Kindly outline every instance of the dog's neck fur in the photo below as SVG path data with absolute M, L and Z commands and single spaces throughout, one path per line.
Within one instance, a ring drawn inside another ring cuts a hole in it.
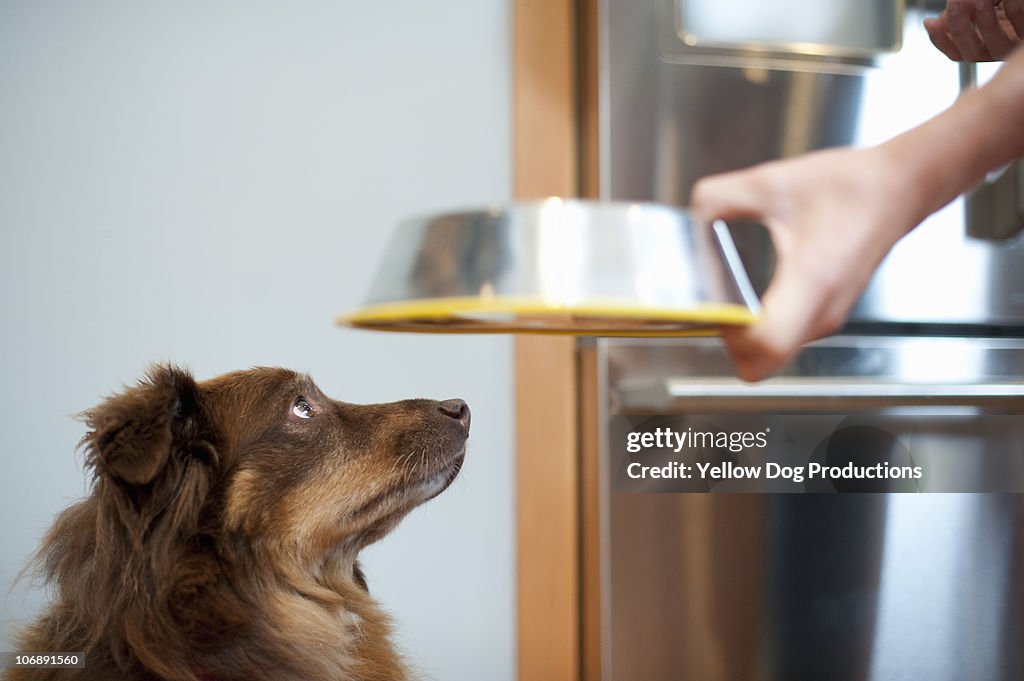
M 47 615 L 26 631 L 21 642 L 24 650 L 72 650 L 86 652 L 86 668 L 64 678 L 115 680 L 196 679 L 207 681 L 266 681 L 344 679 L 401 681 L 409 676 L 391 645 L 389 620 L 366 591 L 353 556 L 338 555 L 312 571 L 293 558 L 259 556 L 256 551 L 287 551 L 286 547 L 254 547 L 232 542 L 234 555 L 208 555 L 201 543 L 152 559 L 145 544 L 154 537 L 125 538 L 104 525 L 113 520 L 100 499 L 94 496 L 64 511 L 45 541 L 38 557 L 47 580 L 61 588 Z M 225 560 L 247 567 L 232 571 L 232 584 L 218 566 Z M 124 570 L 114 575 L 98 567 L 110 564 L 112 557 L 122 561 Z M 266 564 L 279 566 L 275 571 L 265 570 Z

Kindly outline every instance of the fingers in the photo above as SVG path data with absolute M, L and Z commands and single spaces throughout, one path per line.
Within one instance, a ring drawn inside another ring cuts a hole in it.
M 746 169 L 701 179 L 693 188 L 689 210 L 704 219 L 753 219 L 764 223 L 770 229 L 779 261 L 771 283 L 763 298 L 762 316 L 751 327 L 728 327 L 723 329 L 723 338 L 740 377 L 749 381 L 761 380 L 774 372 L 794 354 L 804 342 L 815 337 L 817 312 L 827 299 L 826 288 L 817 286 L 816 273 L 801 271 L 806 268 L 793 264 L 792 245 L 797 242 L 790 227 L 781 226 L 778 202 L 801 204 L 793 194 L 793 188 L 805 183 L 807 174 L 820 171 L 805 168 L 808 162 L 821 163 L 824 151 L 799 161 L 772 162 Z
M 724 327 L 722 331 L 725 344 L 740 377 L 748 381 L 761 380 L 777 370 L 799 347 L 801 340 L 801 330 L 807 321 L 799 319 L 804 312 L 800 307 L 801 295 L 788 291 L 795 284 L 778 272 L 764 297 L 763 316 L 751 327 Z M 689 210 L 704 219 L 751 219 L 762 220 L 770 213 L 773 194 L 766 178 L 765 165 L 701 179 L 692 188 Z
M 791 350 L 792 343 L 780 342 L 772 336 L 770 329 L 763 320 L 750 327 L 724 327 L 722 331 L 723 341 L 734 364 L 737 375 L 743 380 L 750 382 L 760 381 L 770 376 L 783 366 L 799 348 L 799 343 Z
M 755 382 L 765 379 L 777 371 L 785 362 L 788 357 L 783 355 L 770 352 L 766 347 L 763 335 L 759 332 L 760 324 L 750 327 L 739 327 L 731 326 L 722 328 L 722 337 L 727 350 L 734 365 L 737 376 L 744 381 Z
M 769 203 L 770 193 L 768 189 L 760 179 L 759 167 L 722 174 L 701 179 L 692 188 L 689 210 L 704 219 L 757 219 L 762 217 Z
M 1000 22 L 995 6 L 991 0 L 983 0 L 977 3 L 975 21 L 978 33 L 987 53 L 994 59 L 1003 59 L 1014 49 L 1015 43 L 1007 34 Z
M 750 327 L 732 327 L 723 329 L 723 340 L 741 378 L 748 381 L 759 381 L 774 373 L 793 357 L 803 344 L 835 330 L 837 323 L 842 317 L 828 312 L 833 296 L 828 286 L 819 286 L 805 271 L 798 271 L 785 262 L 779 262 L 779 268 L 762 300 L 762 317 Z
M 981 62 L 1006 58 L 1024 39 L 1024 0 L 948 0 L 946 8 L 939 17 L 925 19 L 924 26 L 933 44 L 950 59 L 957 61 Z
M 1016 34 L 1018 41 L 1024 40 L 1024 0 L 1003 0 L 1002 5 L 1003 12 L 1007 22 L 1013 29 Z
M 924 25 L 929 37 L 936 48 L 950 59 L 954 61 L 964 61 L 963 56 L 950 36 L 947 30 L 944 18 L 943 17 L 925 19 Z
M 945 13 L 947 18 L 947 26 L 949 35 L 959 50 L 964 60 L 974 62 L 991 61 L 992 58 L 974 27 L 975 11 L 974 4 L 968 0 L 949 0 Z

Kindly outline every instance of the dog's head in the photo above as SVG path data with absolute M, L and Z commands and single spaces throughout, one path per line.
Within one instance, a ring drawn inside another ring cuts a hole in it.
M 64 511 L 45 539 L 38 558 L 46 578 L 58 587 L 62 624 L 53 631 L 74 632 L 68 649 L 103 649 L 123 671 L 138 664 L 166 678 L 194 678 L 196 669 L 205 669 L 217 678 L 238 678 L 233 671 L 242 659 L 270 670 L 311 663 L 294 651 L 304 646 L 318 651 L 320 672 L 292 670 L 294 678 L 337 678 L 339 669 L 354 670 L 370 652 L 354 653 L 354 647 L 374 648 L 377 658 L 397 668 L 397 658 L 376 642 L 386 639 L 386 620 L 375 616 L 356 558 L 360 549 L 383 536 L 413 508 L 443 491 L 458 474 L 463 461 L 470 424 L 470 410 L 462 400 L 412 400 L 376 405 L 354 405 L 330 399 L 305 375 L 281 369 L 257 368 L 197 383 L 187 371 L 170 366 L 157 366 L 140 382 L 83 414 L 90 431 L 82 441 L 94 485 L 88 498 Z M 354 618 L 338 633 L 346 611 Z M 349 636 L 349 645 L 339 647 L 339 636 Z
M 198 542 L 226 537 L 316 562 L 341 552 L 349 556 L 386 533 L 412 508 L 440 493 L 454 480 L 462 465 L 470 424 L 470 408 L 461 400 L 409 400 L 385 404 L 357 405 L 329 399 L 308 376 L 282 369 L 260 368 L 237 372 L 199 383 L 179 367 L 157 366 L 138 385 L 112 397 L 84 414 L 91 431 L 83 442 L 102 494 L 120 497 L 119 514 L 144 533 L 173 513 L 176 538 L 193 531 Z

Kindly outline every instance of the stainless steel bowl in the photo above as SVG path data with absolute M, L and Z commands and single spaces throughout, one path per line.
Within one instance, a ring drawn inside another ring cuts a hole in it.
M 481 211 L 448 214 L 407 221 L 396 229 L 363 308 L 337 321 L 353 327 L 395 331 L 462 333 L 512 332 L 599 335 L 679 335 L 714 332 L 722 324 L 748 324 L 754 320 L 759 306 L 725 224 L 702 222 L 681 209 L 649 203 L 614 203 L 552 198 Z

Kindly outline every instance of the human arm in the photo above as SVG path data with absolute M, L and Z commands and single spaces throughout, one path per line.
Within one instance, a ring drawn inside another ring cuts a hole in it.
M 690 209 L 705 218 L 752 219 L 762 222 L 770 231 L 777 255 L 776 271 L 764 296 L 761 319 L 751 326 L 724 329 L 724 339 L 741 378 L 758 381 L 774 372 L 806 342 L 838 330 L 879 264 L 894 244 L 927 217 L 982 179 L 986 173 L 1024 155 L 1024 48 L 1017 50 L 987 86 L 966 92 L 949 109 L 919 126 L 874 148 L 827 150 L 704 179 L 694 185 Z

